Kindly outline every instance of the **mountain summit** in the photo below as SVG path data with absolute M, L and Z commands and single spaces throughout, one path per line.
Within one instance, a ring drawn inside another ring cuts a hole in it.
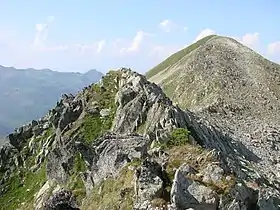
M 190 110 L 213 125 L 217 125 L 221 131 L 235 140 L 243 144 L 258 157 L 258 164 L 254 165 L 261 175 L 275 181 L 280 179 L 280 160 L 279 156 L 280 142 L 280 66 L 266 59 L 249 48 L 231 38 L 212 35 L 202 39 L 190 46 L 172 55 L 160 64 L 149 71 L 146 75 L 150 81 L 154 82 L 162 87 L 164 91 L 171 99 L 174 102 L 184 109 Z M 279 187 L 279 181 L 274 185 Z
M 264 58 L 252 50 L 248 48 L 231 38 L 212 35 L 204 38 L 190 46 L 176 53 L 151 70 L 146 75 L 149 80 L 161 85 L 167 94 L 174 102 L 178 102 L 182 107 L 195 111 L 207 108 L 208 106 L 223 102 L 230 103 L 233 109 L 243 109 L 242 113 L 252 115 L 260 118 L 266 122 L 280 122 L 280 115 L 275 115 L 280 109 L 280 66 Z
M 101 81 L 85 88 L 76 95 L 68 94 L 63 95 L 54 108 L 44 117 L 38 120 L 34 120 L 7 136 L 8 142 L 0 149 L 0 204 L 3 209 L 103 209 L 117 209 L 152 210 L 161 209 L 178 210 L 191 208 L 196 209 L 258 209 L 262 210 L 271 209 L 277 209 L 279 204 L 279 182 L 268 174 L 259 171 L 257 167 L 260 157 L 248 149 L 238 140 L 232 138 L 215 124 L 211 124 L 188 110 L 184 111 L 172 102 L 158 85 L 147 81 L 146 77 L 128 69 L 123 68 L 118 70 L 108 72 Z

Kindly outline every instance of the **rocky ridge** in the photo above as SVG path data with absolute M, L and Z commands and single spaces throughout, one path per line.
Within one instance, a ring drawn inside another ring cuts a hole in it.
M 212 125 L 217 125 L 222 133 L 229 136 L 233 140 L 242 144 L 256 156 L 258 160 L 250 165 L 262 176 L 265 176 L 273 186 L 279 187 L 279 179 L 280 165 L 279 161 L 280 135 L 280 117 L 279 113 L 280 107 L 279 99 L 280 95 L 280 66 L 266 59 L 252 50 L 233 39 L 228 37 L 214 36 L 209 36 L 191 46 L 192 50 L 184 49 L 186 53 L 181 53 L 179 58 L 173 63 L 169 62 L 169 65 L 161 65 L 147 73 L 150 81 L 154 82 L 163 88 L 164 92 L 171 98 L 173 102 L 185 109 L 190 110 L 202 119 Z M 162 63 L 164 63 L 168 60 L 174 60 L 173 57 L 179 57 L 175 54 Z
M 7 209 L 125 209 L 145 210 L 162 209 L 177 210 L 192 208 L 197 209 L 279 209 L 279 184 L 276 180 L 272 181 L 251 166 L 260 160 L 242 144 L 221 131 L 218 126 L 198 117 L 190 111 L 184 111 L 177 106 L 165 95 L 159 86 L 150 82 L 143 76 L 128 69 L 123 68 L 116 71 L 110 71 L 100 83 L 89 86 L 75 96 L 71 95 L 64 95 L 54 108 L 43 118 L 32 122 L 18 129 L 7 137 L 9 141 L 0 149 L 0 203 L 2 208 Z

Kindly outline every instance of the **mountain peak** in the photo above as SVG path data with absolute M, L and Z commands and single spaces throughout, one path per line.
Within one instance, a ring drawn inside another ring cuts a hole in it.
M 280 66 L 268 60 L 253 50 L 233 39 L 228 37 L 218 36 L 205 37 L 205 38 L 190 46 L 172 55 L 146 74 L 150 81 L 160 85 L 166 94 L 181 107 L 186 110 L 190 110 L 213 125 L 216 125 L 223 133 L 227 133 L 232 139 L 242 143 L 261 159 L 256 166 L 262 174 L 271 174 L 272 179 L 276 180 L 279 175 L 279 167 L 275 172 L 275 165 L 270 160 L 279 162 L 278 151 L 280 147 L 277 139 L 280 138 L 280 115 L 278 114 L 280 110 Z M 266 165 L 265 169 L 261 166 Z M 271 148 L 270 144 L 274 144 Z

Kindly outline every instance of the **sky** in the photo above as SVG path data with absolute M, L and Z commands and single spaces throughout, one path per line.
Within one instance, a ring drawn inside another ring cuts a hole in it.
M 227 1 L 223 0 L 149 0 L 101 0 L 86 0 L 82 1 L 66 0 L 30 0 L 26 1 L 18 0 L 0 0 L 0 65 L 22 68 L 50 69 L 60 71 L 73 71 L 85 72 L 90 69 L 96 69 L 102 72 L 121 67 L 129 67 L 136 71 L 143 73 L 150 69 L 173 53 L 199 39 L 211 34 L 215 34 L 232 37 L 271 60 L 280 64 L 280 0 L 242 0 Z

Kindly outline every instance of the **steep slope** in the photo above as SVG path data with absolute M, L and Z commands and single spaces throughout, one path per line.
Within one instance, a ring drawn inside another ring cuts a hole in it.
M 202 39 L 179 51 L 170 56 L 165 60 L 150 70 L 146 73 L 146 77 L 148 78 L 152 77 L 161 72 L 171 67 L 179 61 L 185 56 L 192 52 L 194 50 L 198 48 L 212 38 L 216 36 L 215 35 L 211 35 Z
M 173 105 L 171 100 L 163 93 L 160 87 L 147 81 L 145 77 L 128 69 L 121 69 L 117 71 L 110 71 L 100 83 L 88 86 L 76 95 L 64 95 L 54 108 L 45 117 L 21 127 L 6 138 L 10 141 L 0 149 L 0 206 L 4 209 L 120 209 L 150 210 L 163 209 L 178 210 L 190 208 L 199 209 L 276 209 L 279 202 L 279 182 L 259 173 L 254 168 L 259 159 L 241 144 L 223 133 L 215 124 L 211 125 L 188 111 L 183 111 L 178 107 Z
M 196 49 L 182 57 L 178 61 L 167 68 L 162 69 L 156 74 L 149 78 L 149 80 L 161 86 L 167 95 L 182 108 L 191 110 L 211 123 L 218 125 L 224 133 L 227 133 L 231 138 L 243 143 L 249 150 L 253 152 L 261 159 L 257 167 L 260 172 L 267 175 L 276 180 L 280 178 L 280 161 L 279 157 L 280 141 L 280 66 L 264 58 L 252 50 L 246 47 L 235 40 L 227 37 L 214 36 L 210 38 Z
M 172 100 L 179 103 L 183 107 L 196 111 L 218 102 L 219 100 L 230 101 L 234 107 L 238 106 L 239 109 L 250 109 L 250 113 L 275 122 L 279 121 L 280 116 L 273 114 L 279 110 L 280 86 L 280 66 L 267 60 L 247 47 L 230 38 L 215 36 L 203 38 L 208 40 L 195 49 L 181 57 L 181 59 L 166 68 L 161 69 L 159 73 L 150 77 L 150 71 L 146 74 L 149 80 L 161 85 Z M 170 59 L 177 54 L 174 54 Z
M 97 81 L 102 77 L 102 73 L 95 70 L 92 70 L 84 74 L 79 73 L 57 72 L 49 70 L 21 69 L 17 69 L 0 66 L 0 99 L 1 107 L 0 126 L 1 124 L 6 127 L 0 130 L 0 135 L 6 134 L 10 132 L 15 128 L 29 121 L 45 114 L 55 103 L 59 99 L 63 93 L 74 93 L 76 92 L 85 86 Z

